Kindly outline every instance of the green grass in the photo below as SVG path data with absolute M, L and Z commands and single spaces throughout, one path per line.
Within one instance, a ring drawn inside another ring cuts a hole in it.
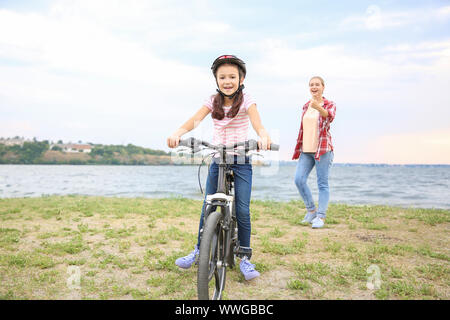
M 41 251 L 48 254 L 60 255 L 71 254 L 77 254 L 87 249 L 87 248 L 82 239 L 81 234 L 72 238 L 71 240 L 67 241 L 51 243 L 46 241 L 41 243 L 42 250 Z
M 19 242 L 21 234 L 21 231 L 16 229 L 10 228 L 0 228 L 0 244 L 1 246 L 5 246 L 17 243 Z
M 176 259 L 189 253 L 196 243 L 201 202 L 182 198 L 162 199 L 89 197 L 77 196 L 49 196 L 38 198 L 0 199 L 0 299 L 196 299 L 196 267 L 183 271 L 174 265 Z M 317 230 L 301 224 L 305 211 L 303 203 L 299 201 L 281 202 L 257 200 L 251 202 L 253 262 L 262 275 L 248 284 L 239 271 L 238 265 L 227 273 L 225 299 L 443 299 L 450 299 L 449 235 L 450 212 L 445 210 L 406 209 L 383 206 L 352 206 L 340 204 L 330 204 L 324 228 Z M 374 265 L 380 269 L 381 285 L 379 289 L 367 289 L 369 267 Z M 80 289 L 70 289 L 67 284 L 69 266 L 80 271 Z

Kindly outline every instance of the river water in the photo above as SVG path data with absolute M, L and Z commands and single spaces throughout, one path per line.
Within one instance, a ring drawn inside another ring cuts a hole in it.
M 120 166 L 56 165 L 0 165 L 0 198 L 23 197 L 36 197 L 50 195 L 86 195 L 124 197 L 182 197 L 202 199 L 198 183 L 198 166 Z M 408 207 L 437 208 L 450 209 L 450 166 L 394 166 L 352 165 L 334 164 L 330 172 L 330 202 L 352 204 L 375 204 Z M 252 199 L 273 200 L 280 201 L 301 200 L 294 183 L 295 165 L 272 165 L 268 167 L 253 167 L 253 178 Z M 317 203 L 317 194 L 316 173 L 313 168 L 308 182 Z M 203 166 L 200 171 L 201 181 L 204 189 L 207 173 L 207 166 Z

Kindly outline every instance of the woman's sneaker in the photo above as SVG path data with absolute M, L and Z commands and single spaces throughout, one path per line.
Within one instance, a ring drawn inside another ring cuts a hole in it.
M 305 224 L 308 223 L 312 223 L 312 221 L 316 218 L 317 214 L 316 212 L 313 213 L 307 212 L 304 218 L 301 223 Z
M 322 228 L 324 226 L 324 222 L 321 218 L 317 217 L 312 221 L 312 228 Z
M 247 258 L 248 257 L 245 257 L 241 260 L 240 265 L 240 269 L 245 278 L 245 280 L 250 280 L 260 276 L 260 273 L 259 272 L 255 270 L 255 265 L 252 264 Z
M 176 265 L 181 268 L 186 269 L 190 268 L 192 264 L 196 261 L 199 254 L 199 250 L 197 246 L 195 246 L 195 248 L 191 253 L 184 257 L 178 258 L 175 262 Z

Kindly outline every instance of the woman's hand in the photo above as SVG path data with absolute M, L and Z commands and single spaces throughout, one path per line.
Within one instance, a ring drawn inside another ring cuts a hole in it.
M 310 107 L 316 109 L 324 119 L 328 117 L 328 112 L 324 107 L 324 103 L 322 98 L 320 98 L 320 100 L 314 98 L 314 95 L 310 102 Z
M 176 135 L 171 135 L 171 136 L 167 138 L 167 145 L 171 148 L 176 148 L 178 145 L 180 140 L 180 136 Z
M 323 105 L 323 103 L 322 99 L 317 97 L 313 96 L 310 102 L 310 106 L 315 109 L 319 111 L 320 111 L 320 107 L 321 109 Z

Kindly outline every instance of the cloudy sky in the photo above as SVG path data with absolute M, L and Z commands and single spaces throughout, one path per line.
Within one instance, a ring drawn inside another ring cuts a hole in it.
M 450 163 L 450 2 L 437 0 L 419 1 L 319 1 L 249 1 L 93 0 L 77 1 L 55 0 L 11 1 L 0 0 L 0 137 L 22 136 L 29 138 L 110 144 L 132 144 L 169 151 L 165 139 L 202 106 L 205 99 L 215 91 L 215 82 L 210 71 L 211 62 L 220 54 L 235 54 L 247 62 L 246 92 L 255 97 L 264 126 L 281 146 L 280 158 L 287 160 L 292 156 L 299 128 L 301 106 L 309 99 L 308 80 L 312 75 L 320 75 L 326 80 L 325 96 L 337 104 L 337 114 L 331 130 L 334 141 L 336 162 L 369 163 Z M 208 116 L 191 135 L 211 140 L 212 119 Z

